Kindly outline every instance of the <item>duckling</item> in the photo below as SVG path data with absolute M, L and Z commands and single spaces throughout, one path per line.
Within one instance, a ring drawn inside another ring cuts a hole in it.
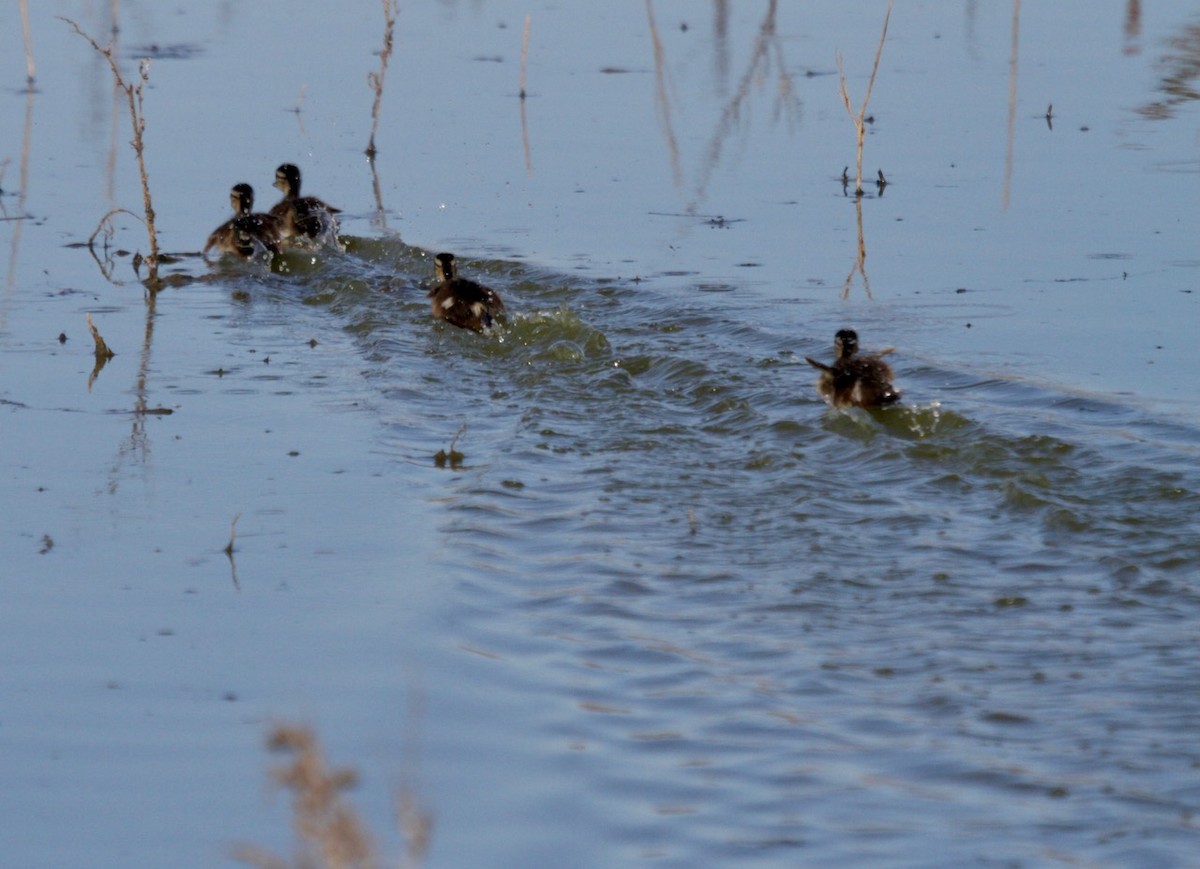
M 891 384 L 893 374 L 889 365 L 880 358 L 884 355 L 893 352 L 894 348 L 888 348 L 875 354 L 858 356 L 858 333 L 849 329 L 841 329 L 835 335 L 835 360 L 831 366 L 806 356 L 808 363 L 822 372 L 818 382 L 818 392 L 833 407 L 882 407 L 898 401 L 901 394 Z
M 495 290 L 472 281 L 457 276 L 457 267 L 454 255 L 449 253 L 438 253 L 435 259 L 435 268 L 438 285 L 428 292 L 432 300 L 432 309 L 434 317 L 445 320 L 455 326 L 480 331 L 491 326 L 495 318 L 505 310 L 503 301 Z
M 254 196 L 252 186 L 241 182 L 230 190 L 230 201 L 235 213 L 234 217 L 220 226 L 210 234 L 203 251 L 206 255 L 211 248 L 220 253 L 234 254 L 244 258 L 269 259 L 280 252 L 281 230 L 277 219 L 268 214 L 253 213 Z
M 336 216 L 342 210 L 329 205 L 316 197 L 300 197 L 301 177 L 299 168 L 291 163 L 280 165 L 276 171 L 274 186 L 284 192 L 284 198 L 271 208 L 270 214 L 280 221 L 284 239 L 307 245 L 317 244 L 337 247 L 338 222 Z

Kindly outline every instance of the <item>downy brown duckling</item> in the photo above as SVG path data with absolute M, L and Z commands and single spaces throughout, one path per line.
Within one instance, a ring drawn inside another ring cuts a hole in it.
M 299 168 L 291 163 L 280 165 L 276 171 L 274 186 L 284 192 L 284 198 L 271 208 L 270 214 L 280 222 L 284 240 L 305 245 L 324 245 L 337 247 L 338 222 L 336 216 L 342 210 L 329 205 L 316 197 L 300 197 L 301 177 Z
M 243 257 L 268 260 L 280 251 L 281 236 L 278 221 L 268 214 L 252 213 L 254 200 L 253 188 L 248 184 L 239 183 L 230 190 L 230 202 L 236 215 L 211 233 L 203 250 L 206 255 L 213 248 L 219 253 L 226 253 Z
M 492 325 L 496 317 L 504 311 L 505 306 L 497 292 L 490 288 L 457 276 L 457 266 L 454 255 L 449 253 L 439 253 L 435 259 L 435 268 L 438 285 L 428 292 L 432 300 L 433 316 L 459 327 L 480 331 Z
M 808 363 L 822 372 L 818 382 L 818 392 L 833 407 L 882 407 L 898 401 L 901 395 L 891 383 L 893 375 L 891 367 L 880 358 L 895 349 L 889 348 L 874 354 L 858 356 L 858 337 L 855 331 L 843 328 L 835 334 L 835 360 L 831 366 L 806 356 Z

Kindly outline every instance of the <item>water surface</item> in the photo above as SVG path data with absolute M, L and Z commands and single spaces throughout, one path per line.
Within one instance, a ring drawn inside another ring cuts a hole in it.
M 401 8 L 373 167 L 363 158 L 383 16 L 377 3 L 335 13 L 316 3 L 124 7 L 118 52 L 127 69 L 152 54 L 146 154 L 164 248 L 184 254 L 168 271 L 202 279 L 146 299 L 124 253 L 146 245 L 131 219 L 111 241 L 111 278 L 79 247 L 108 208 L 140 203 L 122 106 L 112 102 L 106 68 L 53 13 L 105 34 L 104 11 L 68 1 L 33 11 L 37 88 L 26 94 L 19 27 L 6 28 L 2 194 L 6 282 L 0 300 L 0 413 L 4 435 L 4 606 L 0 608 L 0 847 L 18 865 L 228 865 L 228 847 L 244 840 L 290 854 L 288 805 L 266 785 L 263 737 L 273 720 L 313 723 L 333 761 L 359 769 L 356 802 L 388 854 L 403 852 L 391 801 L 408 790 L 436 820 L 427 866 L 1189 865 L 1196 849 L 1198 468 L 1195 233 L 1196 109 L 1178 75 L 1196 58 L 1194 15 L 1109 2 L 1077 11 L 1021 5 L 1014 67 L 1011 7 L 945 3 L 896 8 L 873 94 L 866 166 L 892 182 L 856 201 L 837 180 L 853 156 L 853 130 L 837 96 L 835 52 L 842 52 L 856 105 L 866 86 L 884 9 L 681 3 L 516 6 L 494 1 Z M 248 179 L 267 203 L 275 164 L 299 162 L 309 191 L 342 206 L 349 250 L 258 267 L 204 262 L 192 254 L 224 216 L 229 185 Z M 905 406 L 878 413 L 826 409 L 803 356 L 830 354 L 833 331 L 850 324 L 872 348 L 890 346 Z M 443 248 L 509 301 L 510 321 L 486 337 L 432 323 L 424 293 Z M 89 313 L 118 354 L 93 378 Z M 524 16 L 531 15 L 526 101 L 518 98 Z M 462 464 L 436 466 L 457 433 Z

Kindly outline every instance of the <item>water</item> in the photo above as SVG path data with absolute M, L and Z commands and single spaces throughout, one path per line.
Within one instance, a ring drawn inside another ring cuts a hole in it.
M 236 841 L 290 853 L 288 804 L 265 785 L 264 734 L 274 720 L 311 722 L 333 762 L 359 769 L 355 801 L 387 853 L 402 853 L 392 796 L 410 791 L 436 820 L 427 866 L 1191 865 L 1197 845 L 1196 509 L 1200 502 L 1194 243 L 1195 105 L 1182 100 L 1162 119 L 1172 44 L 1196 19 L 1162 9 L 1130 29 L 1122 3 L 1076 12 L 1022 6 L 1010 176 L 1006 182 L 1012 10 L 969 3 L 896 8 L 874 93 L 866 158 L 893 182 L 855 206 L 836 180 L 854 145 L 836 90 L 833 50 L 843 51 L 856 104 L 864 89 L 883 10 L 612 3 L 576 11 L 483 2 L 401 9 L 373 175 L 363 159 L 382 14 L 373 3 L 337 14 L 298 3 L 124 9 L 122 57 L 154 49 L 147 113 L 151 181 L 166 249 L 192 252 L 223 218 L 229 184 L 250 179 L 265 202 L 276 163 L 300 162 L 308 191 L 344 207 L 347 253 L 287 260 L 276 273 L 184 257 L 171 271 L 205 278 L 146 302 L 122 255 L 109 282 L 79 248 L 106 209 L 140 196 L 103 69 L 52 12 L 104 32 L 102 13 L 71 2 L 33 12 L 39 90 L 23 93 L 19 27 L 5 37 L 8 116 L 33 118 L 25 182 L 16 125 L 1 140 L 7 253 L 0 337 L 6 568 L 0 612 L 0 846 L 15 865 L 225 865 Z M 869 349 L 890 345 L 905 406 L 879 413 L 826 409 L 804 355 L 828 356 L 838 327 L 853 324 Z M 437 249 L 501 292 L 514 315 L 499 333 L 482 337 L 432 323 L 425 295 Z M 119 354 L 92 379 L 88 312 Z M 529 99 L 517 100 L 521 31 L 530 12 Z M 457 434 L 458 467 L 435 464 Z M 113 245 L 144 245 L 131 221 Z

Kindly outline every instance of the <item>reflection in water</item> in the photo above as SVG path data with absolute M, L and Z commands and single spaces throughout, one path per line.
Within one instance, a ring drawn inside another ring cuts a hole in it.
M 5 209 L 5 219 L 11 219 L 14 224 L 10 247 L 9 265 L 6 278 L 6 301 L 4 311 L 0 311 L 0 329 L 4 326 L 6 318 L 3 312 L 7 310 L 7 296 L 11 294 L 14 287 L 16 268 L 23 226 L 27 216 L 25 209 L 28 189 L 29 164 L 31 148 L 32 122 L 35 92 L 31 79 L 26 92 L 26 101 L 22 148 L 19 172 L 19 186 L 16 216 L 9 218 Z
M 299 135 L 303 139 L 308 139 L 309 137 L 303 121 L 303 105 L 306 94 L 306 85 L 302 84 L 298 93 L 296 103 L 292 111 L 296 115 Z
M 792 126 L 798 114 L 798 100 L 776 32 L 777 0 L 771 0 L 757 34 L 751 58 L 734 94 L 726 101 L 716 128 L 705 153 L 688 211 L 694 213 L 698 205 L 705 197 L 708 184 L 715 169 L 719 165 L 723 148 L 738 121 L 742 118 L 751 89 L 774 77 L 777 83 L 777 93 L 773 116 L 776 121 L 783 115 Z M 656 104 L 666 144 L 675 186 L 682 189 L 684 183 L 681 154 L 672 119 L 672 94 L 674 87 L 670 79 L 664 48 L 659 35 L 654 14 L 653 0 L 646 0 L 647 19 L 654 55 L 655 70 Z M 728 11 L 724 2 L 717 2 L 715 29 L 716 64 L 719 80 L 719 91 L 724 92 L 728 68 L 728 49 L 727 45 Z
M 1011 185 L 1014 159 L 1015 137 L 1015 117 L 1018 67 L 1019 28 L 1020 0 L 1013 0 L 1013 12 L 1011 32 L 1011 44 L 1008 107 L 1006 152 L 1002 199 L 1002 208 L 1007 209 L 1010 203 Z
M 1180 34 L 1168 40 L 1167 49 L 1159 64 L 1167 70 L 1157 88 L 1166 95 L 1138 109 L 1142 116 L 1153 119 L 1164 119 L 1173 117 L 1178 106 L 1200 99 L 1200 87 L 1196 84 L 1200 76 L 1200 22 L 1194 22 L 1184 26 Z
M 844 300 L 849 298 L 851 288 L 854 276 L 858 272 L 862 277 L 864 292 L 868 299 L 873 299 L 869 284 L 869 279 L 865 270 L 866 249 L 863 224 L 862 195 L 857 195 L 854 199 L 856 211 L 858 233 L 856 259 L 844 282 L 841 296 Z
M 729 66 L 728 36 L 729 14 L 729 5 L 728 0 L 714 0 L 714 62 L 717 94 L 721 97 L 726 96 L 728 84 Z
M 772 119 L 777 120 L 783 115 L 792 127 L 799 114 L 799 103 L 776 31 L 777 0 L 771 0 L 759 28 L 750 60 L 734 94 L 726 103 L 716 129 L 707 149 L 690 208 L 694 209 L 704 197 L 713 172 L 719 163 L 724 145 L 741 116 L 752 87 L 774 77 L 776 81 L 776 98 Z
M 526 106 L 527 88 L 527 69 L 529 41 L 531 26 L 531 15 L 527 14 L 525 18 L 522 42 L 519 94 L 520 106 L 520 118 L 522 134 L 524 160 L 527 175 L 532 177 L 532 166 L 530 140 L 528 130 Z
M 978 59 L 978 51 L 976 35 L 977 7 L 977 0 L 967 0 L 964 11 L 964 40 L 972 59 Z
M 646 0 L 647 21 L 652 43 L 655 65 L 656 104 L 666 140 L 674 182 L 677 188 L 683 187 L 683 179 L 678 142 L 674 132 L 671 116 L 671 105 L 668 93 L 668 73 L 665 61 L 665 54 L 662 43 L 659 37 L 654 15 L 653 0 Z
M 120 457 L 130 456 L 140 464 L 146 465 L 150 454 L 150 443 L 146 428 L 147 417 L 156 413 L 148 407 L 147 384 L 151 355 L 156 314 L 156 306 L 157 294 L 152 292 L 146 294 L 146 317 L 141 351 L 137 375 L 134 386 L 135 403 L 130 435 L 127 441 L 118 451 L 118 461 L 114 467 L 110 482 L 110 491 L 115 491 L 119 477 Z
M 234 556 L 237 524 L 242 514 L 239 512 L 234 517 L 231 523 L 229 542 L 223 551 L 227 557 L 230 567 L 232 585 L 236 591 L 240 591 L 240 583 L 238 577 L 236 563 Z
M 1132 56 L 1140 54 L 1139 38 L 1141 34 L 1141 5 L 1140 0 L 1127 0 L 1126 16 L 1124 26 L 1125 45 L 1124 54 L 1128 56 Z

